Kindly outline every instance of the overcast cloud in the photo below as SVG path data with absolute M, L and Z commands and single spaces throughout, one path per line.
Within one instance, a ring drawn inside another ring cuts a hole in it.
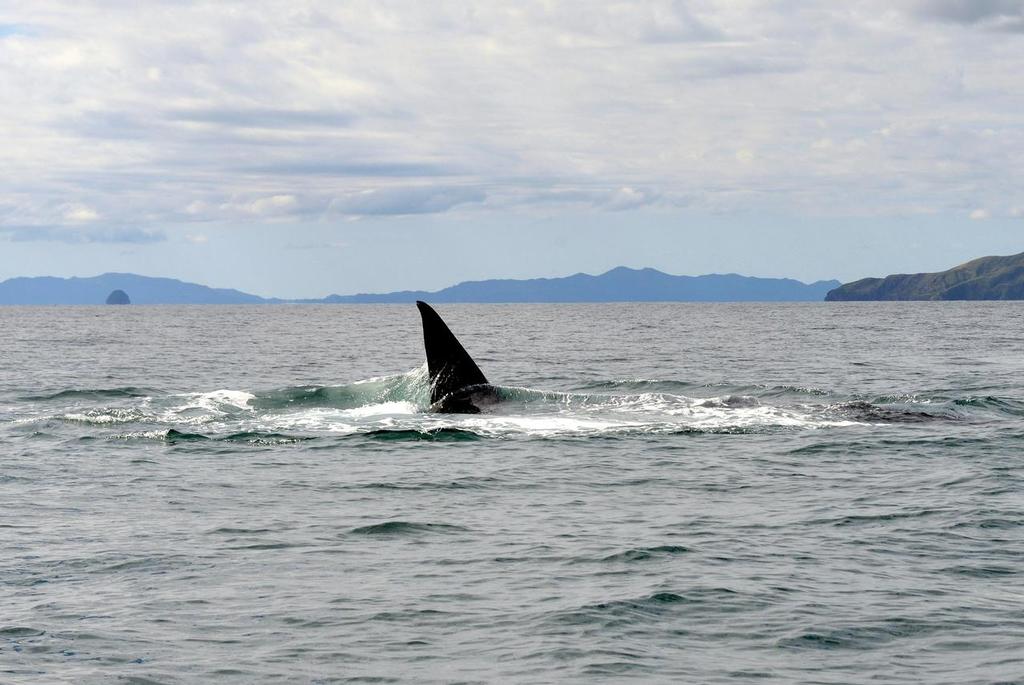
M 1024 6 L 1015 0 L 938 0 L 905 4 L 902 12 L 888 2 L 517 2 L 513 3 L 389 2 L 64 2 L 25 3 L 6 18 L 0 36 L 0 124 L 5 132 L 3 217 L 16 225 L 147 225 L 164 222 L 402 213 L 477 211 L 590 199 L 596 208 L 616 208 L 615 196 L 638 203 L 693 204 L 721 211 L 742 208 L 852 214 L 1010 212 L 1024 204 L 1020 187 L 1024 133 L 1023 41 L 1018 34 Z

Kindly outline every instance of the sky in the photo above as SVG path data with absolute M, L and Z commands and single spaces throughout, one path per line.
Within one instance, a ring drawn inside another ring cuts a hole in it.
M 646 265 L 677 274 L 723 273 L 847 281 L 869 276 L 945 269 L 974 257 L 1024 251 L 1024 0 L 798 0 L 502 1 L 156 0 L 48 0 L 40 2 L 0 2 L 0 280 L 17 276 L 89 276 L 113 270 L 172 277 L 269 296 L 298 297 L 443 287 L 467 279 L 547 277 Z

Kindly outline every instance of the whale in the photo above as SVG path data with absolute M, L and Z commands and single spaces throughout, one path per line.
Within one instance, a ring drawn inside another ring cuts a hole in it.
M 431 411 L 442 413 L 477 414 L 489 408 L 500 400 L 498 389 L 490 384 L 478 366 L 444 321 L 431 306 L 421 300 L 415 302 L 421 316 L 430 390 Z

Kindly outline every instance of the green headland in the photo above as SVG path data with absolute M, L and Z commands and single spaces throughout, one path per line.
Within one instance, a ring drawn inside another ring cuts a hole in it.
M 898 274 L 880 278 L 867 278 L 845 284 L 828 292 L 825 299 L 829 301 L 927 300 L 1015 300 L 1024 299 L 1024 253 L 1015 255 L 981 257 L 939 273 Z

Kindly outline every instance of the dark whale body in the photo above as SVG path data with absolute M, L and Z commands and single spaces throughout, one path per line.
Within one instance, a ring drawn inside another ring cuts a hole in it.
M 480 413 L 482 407 L 495 403 L 499 398 L 497 389 L 489 383 L 474 361 L 438 314 L 426 302 L 416 301 L 417 306 L 421 315 L 430 386 L 431 410 L 443 413 Z

